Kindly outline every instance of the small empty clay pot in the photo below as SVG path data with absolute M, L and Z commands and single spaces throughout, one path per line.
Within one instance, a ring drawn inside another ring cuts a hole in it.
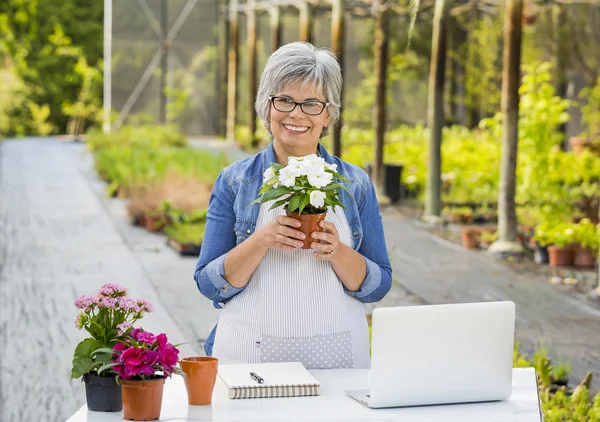
M 218 359 L 213 357 L 185 357 L 179 361 L 180 367 L 185 374 L 184 379 L 187 391 L 189 405 L 199 406 L 211 404 L 213 391 L 216 379 L 218 368 Z

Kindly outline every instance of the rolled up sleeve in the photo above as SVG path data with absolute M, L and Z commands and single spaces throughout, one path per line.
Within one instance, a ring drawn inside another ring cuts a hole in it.
M 369 179 L 367 179 L 366 190 L 358 206 L 363 235 L 362 241 L 358 251 L 364 257 L 366 264 L 366 276 L 359 290 L 357 291 L 346 291 L 352 296 L 364 303 L 376 302 L 380 300 L 389 292 L 392 282 L 392 271 L 387 251 L 383 228 L 382 220 L 375 190 Z
M 209 299 L 213 301 L 213 305 L 217 308 L 221 308 L 228 301 L 245 288 L 236 288 L 230 285 L 224 277 L 224 262 L 227 253 L 236 246 L 236 237 L 234 232 L 235 216 L 233 205 L 235 197 L 223 170 L 215 182 L 209 203 L 203 241 L 200 254 L 194 274 L 194 279 L 200 292 Z

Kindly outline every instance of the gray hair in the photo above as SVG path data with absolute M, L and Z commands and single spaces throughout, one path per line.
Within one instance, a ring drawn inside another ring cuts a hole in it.
M 268 59 L 260 79 L 255 105 L 256 113 L 270 133 L 268 122 L 270 110 L 269 96 L 273 95 L 288 86 L 299 83 L 303 86 L 310 83 L 316 88 L 320 95 L 324 95 L 329 103 L 328 111 L 331 118 L 330 126 L 335 126 L 339 120 L 341 103 L 342 78 L 341 69 L 335 56 L 331 50 L 323 48 L 317 48 L 311 44 L 303 42 L 294 42 L 283 46 L 276 50 Z

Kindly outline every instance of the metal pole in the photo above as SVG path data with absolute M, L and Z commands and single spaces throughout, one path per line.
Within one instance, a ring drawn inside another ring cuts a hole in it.
M 167 0 L 161 0 L 161 35 L 162 33 L 161 48 L 163 49 L 164 53 L 161 60 L 161 67 L 159 89 L 159 122 L 163 124 L 166 123 L 166 107 L 167 99 L 165 90 L 168 71 L 168 43 L 167 39 L 168 23 L 168 7 Z
M 111 84 L 112 70 L 111 68 L 112 64 L 111 56 L 112 52 L 112 0 L 104 0 L 104 52 L 103 71 L 104 75 L 103 82 L 103 133 L 111 133 L 111 107 L 112 97 L 111 99 L 112 88 Z

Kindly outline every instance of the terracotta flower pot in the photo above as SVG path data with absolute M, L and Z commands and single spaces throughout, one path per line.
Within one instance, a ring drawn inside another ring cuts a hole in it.
M 463 227 L 461 230 L 461 238 L 463 246 L 468 249 L 473 249 L 477 248 L 479 244 L 479 240 L 481 233 L 481 229 L 477 227 Z
M 302 249 L 311 249 L 310 244 L 316 240 L 311 237 L 312 232 L 317 231 L 323 231 L 319 224 L 319 223 L 325 219 L 327 213 L 315 214 L 300 214 L 290 213 L 286 211 L 287 216 L 296 219 L 300 221 L 301 226 L 295 229 L 302 232 L 306 235 Z
M 572 246 L 560 247 L 553 245 L 549 246 L 548 245 L 549 262 L 550 267 L 568 266 L 573 266 L 574 262 L 574 250 Z
M 593 268 L 596 263 L 596 257 L 592 250 L 579 246 L 581 247 L 577 247 L 574 253 L 574 266 L 582 268 Z
M 151 232 L 157 232 L 162 230 L 166 224 L 166 223 L 163 218 L 154 216 L 146 215 L 145 214 L 144 221 L 144 225 L 147 230 Z
M 218 359 L 213 357 L 186 357 L 179 361 L 180 367 L 185 374 L 184 379 L 188 396 L 188 405 L 201 406 L 211 404 L 213 391 L 216 379 L 218 368 Z
M 569 144 L 570 144 L 573 152 L 578 155 L 582 153 L 585 149 L 589 148 L 591 143 L 588 138 L 578 137 L 571 137 L 569 140 Z
M 157 420 L 160 416 L 165 378 L 159 378 L 150 380 L 121 380 L 122 388 L 123 410 L 123 419 L 127 420 L 142 421 Z

